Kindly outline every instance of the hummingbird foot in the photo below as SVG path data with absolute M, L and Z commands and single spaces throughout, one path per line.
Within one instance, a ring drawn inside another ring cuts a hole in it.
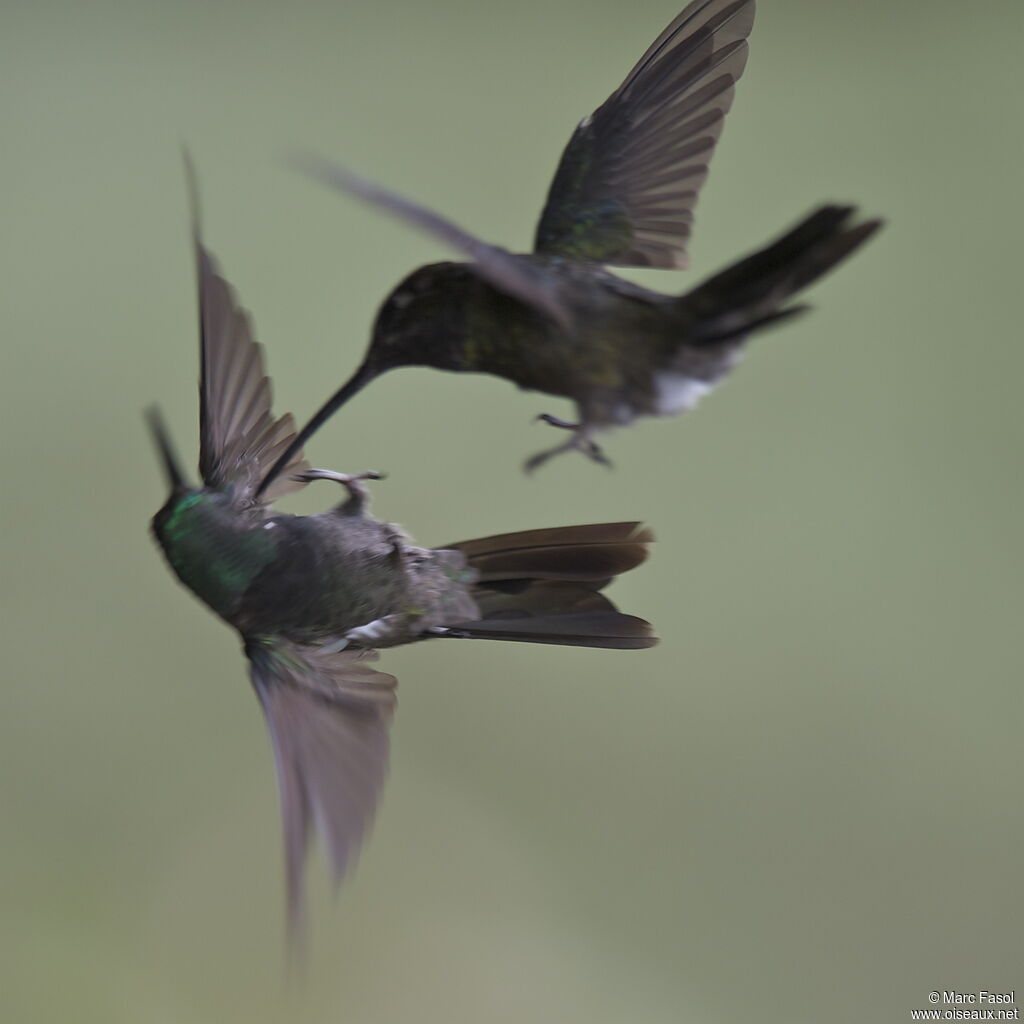
M 328 480 L 341 484 L 348 491 L 348 499 L 338 507 L 339 514 L 347 516 L 358 516 L 364 513 L 370 499 L 370 493 L 362 481 L 384 479 L 386 475 L 375 471 L 368 471 L 356 474 L 345 474 L 329 470 L 313 468 L 296 475 L 292 479 L 304 482 L 311 482 L 315 480 Z
M 582 428 L 581 424 L 568 421 L 551 414 L 544 413 L 539 415 L 534 419 L 537 421 L 542 421 L 558 428 L 567 430 L 578 431 Z
M 523 466 L 524 472 L 530 474 L 554 456 L 572 450 L 578 450 L 594 461 L 611 468 L 613 464 L 600 447 L 590 436 L 590 429 L 586 424 L 569 422 L 549 414 L 541 414 L 536 418 L 561 429 L 572 431 L 573 435 L 568 441 L 551 449 L 542 451 L 527 459 Z

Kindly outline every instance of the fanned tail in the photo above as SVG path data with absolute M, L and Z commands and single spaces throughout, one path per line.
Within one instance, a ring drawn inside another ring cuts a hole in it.
M 882 226 L 883 221 L 876 219 L 850 226 L 857 209 L 852 206 L 826 205 L 810 214 L 793 229 L 766 247 L 728 267 L 683 296 L 679 300 L 696 322 L 686 341 L 694 345 L 712 345 L 739 339 L 760 328 L 803 312 L 808 307 L 801 305 L 784 305 L 791 297 L 817 280 L 848 257 Z
M 658 642 L 648 621 L 619 611 L 601 591 L 617 576 L 634 568 L 645 560 L 654 535 L 638 521 L 545 529 L 499 535 L 448 546 L 464 553 L 469 566 L 479 575 L 472 594 L 480 610 L 480 620 L 452 625 L 458 636 L 613 649 L 638 649 L 650 647 Z

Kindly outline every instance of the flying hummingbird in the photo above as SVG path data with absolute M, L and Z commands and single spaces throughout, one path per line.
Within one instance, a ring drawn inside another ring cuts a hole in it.
M 563 153 L 537 227 L 533 253 L 516 254 L 478 240 L 434 212 L 361 179 L 322 157 L 297 157 L 301 167 L 330 186 L 348 191 L 414 224 L 467 256 L 470 262 L 425 265 L 405 278 L 381 305 L 363 363 L 297 435 L 288 457 L 361 388 L 386 370 L 411 365 L 498 375 L 523 388 L 572 399 L 578 414 L 574 423 L 546 413 L 537 418 L 572 432 L 568 441 L 525 462 L 529 471 L 559 452 L 576 448 L 599 462 L 607 461 L 594 439 L 595 432 L 645 416 L 673 415 L 689 409 L 736 364 L 748 335 L 804 310 L 786 301 L 843 260 L 880 227 L 878 219 L 855 224 L 852 206 L 825 205 L 773 243 L 720 272 L 680 297 L 644 289 L 606 271 L 605 266 L 685 268 L 695 204 L 745 63 L 754 14 L 754 0 L 694 0 L 670 23 L 604 104 L 580 123 Z
M 240 634 L 252 681 L 266 718 L 275 755 L 284 833 L 289 920 L 294 932 L 301 919 L 304 864 L 311 827 L 315 825 L 340 881 L 371 821 L 387 769 L 389 724 L 396 706 L 395 678 L 372 667 L 377 648 L 436 638 L 482 638 L 601 648 L 640 649 L 657 643 L 649 622 L 619 612 L 601 591 L 617 576 L 645 560 L 651 532 L 634 522 L 542 529 L 485 538 L 434 549 L 419 547 L 398 527 L 368 515 L 365 481 L 378 473 L 345 474 L 310 468 L 299 450 L 289 457 L 278 477 L 267 477 L 267 470 L 296 437 L 291 415 L 275 419 L 271 409 L 271 385 L 247 315 L 201 240 L 194 173 L 187 161 L 198 284 L 200 340 L 200 486 L 187 483 L 158 412 L 150 409 L 149 422 L 171 493 L 151 523 L 155 538 L 180 581 Z M 271 501 L 314 480 L 331 480 L 345 489 L 345 500 L 324 514 L 304 516 L 271 513 Z

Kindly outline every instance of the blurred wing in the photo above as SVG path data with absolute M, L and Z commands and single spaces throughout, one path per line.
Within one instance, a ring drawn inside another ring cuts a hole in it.
M 350 193 L 410 223 L 468 257 L 472 262 L 472 269 L 492 286 L 549 316 L 564 328 L 571 326 L 571 314 L 559 299 L 547 275 L 530 263 L 528 258 L 515 255 L 500 247 L 488 244 L 470 235 L 448 220 L 416 203 L 357 176 L 331 161 L 317 155 L 302 154 L 294 157 L 292 161 L 296 167 L 329 187 Z
M 539 222 L 535 243 L 535 252 L 621 266 L 684 268 L 688 261 L 686 247 L 691 232 L 694 207 L 748 54 L 746 39 L 753 25 L 755 0 L 693 0 L 659 36 L 620 86 L 596 112 L 581 122 L 564 151 Z
M 229 491 L 239 506 L 254 505 L 254 492 L 260 480 L 295 435 L 295 424 L 290 414 L 275 420 L 271 410 L 271 383 L 265 372 L 262 347 L 255 342 L 249 316 L 239 305 L 232 288 L 220 274 L 212 254 L 203 246 L 200 236 L 197 192 L 193 168 L 186 154 L 186 170 L 189 183 L 198 285 L 200 332 L 200 472 L 205 485 Z M 308 467 L 300 451 L 260 498 L 261 505 L 303 486 L 290 478 Z
M 344 651 L 327 655 L 321 648 L 294 645 L 284 640 L 267 643 L 248 641 L 246 647 L 252 682 L 263 708 L 274 749 L 283 824 L 289 922 L 293 935 L 300 931 L 303 917 L 303 879 L 311 824 L 327 849 L 336 883 L 343 877 L 370 825 L 387 772 L 389 752 L 389 728 L 396 704 L 396 678 L 368 666 L 378 655 L 371 651 Z

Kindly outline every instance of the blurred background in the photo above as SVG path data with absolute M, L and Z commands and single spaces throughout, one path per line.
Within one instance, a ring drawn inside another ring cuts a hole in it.
M 493 379 L 405 369 L 375 383 L 309 445 L 314 463 L 344 470 L 386 469 L 374 509 L 430 544 L 537 526 L 641 517 L 660 535 L 652 560 L 612 588 L 621 607 L 654 620 L 665 640 L 651 652 L 598 652 L 493 644 L 434 644 L 388 652 L 381 666 L 402 679 L 391 779 L 363 861 L 335 900 L 319 857 L 312 866 L 313 931 L 305 976 L 286 981 L 279 825 L 271 751 L 235 637 L 171 579 L 146 530 L 165 493 L 140 414 L 158 400 L 191 464 L 197 441 L 195 302 L 179 144 L 188 142 L 200 171 L 208 242 L 254 317 L 275 380 L 277 409 L 306 417 L 357 363 L 379 299 L 412 267 L 449 255 L 409 229 L 292 174 L 278 158 L 290 146 L 310 146 L 442 210 L 486 239 L 526 248 L 559 154 L 576 122 L 602 102 L 681 5 L 665 0 L 223 3 L 7 2 L 0 51 L 3 494 L 3 635 L 7 678 L 0 690 L 0 1015 L 5 1021 L 152 1022 L 734 1022 L 905 1021 L 933 989 L 1022 990 L 1021 889 L 1021 383 L 1024 365 L 1019 325 L 1022 6 L 1011 0 L 972 6 L 945 0 L 762 3 L 748 66 L 699 206 L 691 272 L 634 274 L 649 286 L 677 292 L 777 233 L 822 200 L 853 200 L 890 221 L 882 235 L 809 294 L 816 312 L 757 341 L 739 372 L 696 413 L 607 436 L 614 473 L 569 456 L 524 479 L 520 460 L 558 438 L 530 417 L 569 406 Z M 337 497 L 314 487 L 285 507 L 318 511 Z

